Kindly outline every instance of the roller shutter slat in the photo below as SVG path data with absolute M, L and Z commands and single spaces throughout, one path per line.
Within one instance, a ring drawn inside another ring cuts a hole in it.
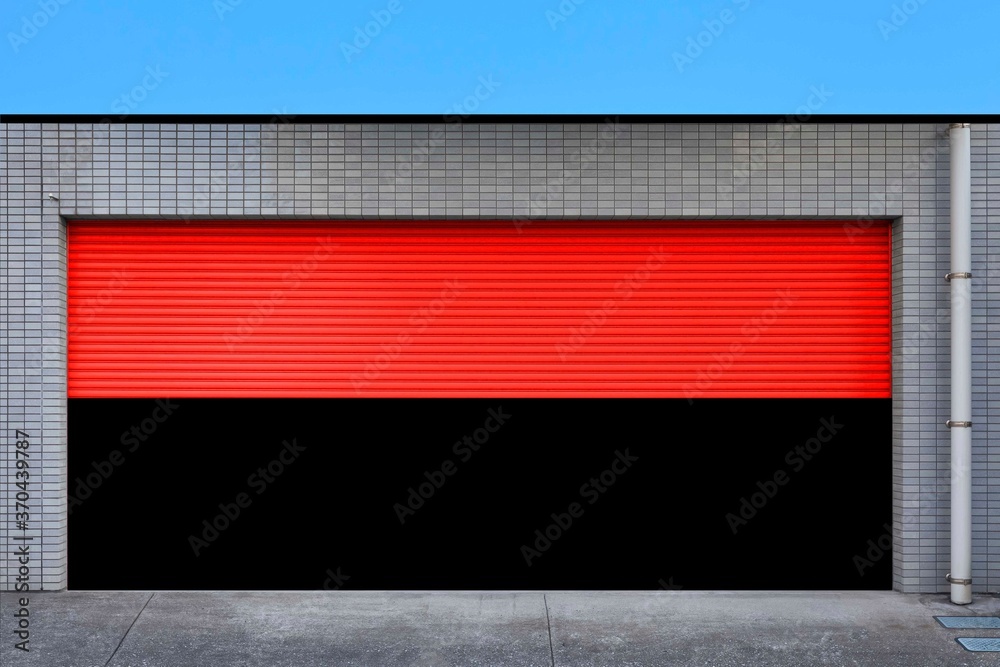
M 518 232 L 511 222 L 327 223 L 70 223 L 69 228 L 69 397 L 170 397 L 538 396 L 699 397 L 886 397 L 890 395 L 890 254 L 888 225 L 879 223 L 863 234 L 847 235 L 839 222 L 532 223 Z M 573 338 L 610 299 L 616 309 L 583 338 Z M 452 302 L 432 316 L 448 280 L 457 280 L 462 288 Z M 763 327 L 782 290 L 790 290 L 795 300 Z M 741 346 L 734 359 L 717 372 L 735 345 Z M 666 257 L 657 267 L 653 249 Z M 631 292 L 621 282 L 632 276 Z

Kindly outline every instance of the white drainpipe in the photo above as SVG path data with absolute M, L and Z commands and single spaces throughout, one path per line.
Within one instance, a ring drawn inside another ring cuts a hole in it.
M 951 568 L 947 579 L 950 584 L 950 600 L 956 604 L 969 604 L 972 600 L 972 565 L 971 404 L 971 160 L 970 124 L 954 123 L 949 129 L 951 166 L 950 181 L 951 268 L 946 277 L 950 284 L 951 301 L 951 419 L 947 421 L 951 443 Z

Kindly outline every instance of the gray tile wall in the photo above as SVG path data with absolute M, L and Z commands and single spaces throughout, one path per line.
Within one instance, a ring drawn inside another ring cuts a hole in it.
M 611 119 L 603 124 L 345 124 L 201 125 L 177 124 L 0 124 L 0 210 L 4 337 L 0 401 L 5 429 L 0 440 L 0 589 L 13 589 L 20 566 L 11 555 L 20 536 L 32 537 L 31 588 L 57 589 L 66 587 L 66 218 L 146 217 L 151 218 L 504 218 L 530 232 L 529 217 L 602 218 L 843 218 L 846 235 L 863 233 L 867 216 L 896 219 L 893 234 L 893 406 L 894 586 L 905 592 L 944 591 L 948 568 L 949 436 L 943 423 L 948 417 L 948 291 L 942 278 L 948 269 L 948 144 L 943 125 L 913 124 L 622 124 Z M 987 221 L 1000 205 L 1000 125 L 973 127 L 974 339 L 974 574 L 976 591 L 1000 591 L 1000 541 L 994 537 L 1000 520 L 1000 447 L 989 436 L 1000 429 L 1000 333 L 1000 232 Z M 30 433 L 32 519 L 26 533 L 14 524 L 14 428 Z

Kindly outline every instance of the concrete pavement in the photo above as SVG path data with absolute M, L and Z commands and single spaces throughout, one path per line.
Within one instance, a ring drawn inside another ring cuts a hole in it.
M 298 591 L 290 592 L 82 592 L 30 594 L 30 653 L 14 649 L 17 594 L 0 592 L 0 666 L 5 667 L 79 667 L 378 666 L 513 665 L 558 666 L 667 665 L 731 667 L 783 665 L 960 666 L 1000 663 L 1000 653 L 970 653 L 954 640 L 958 637 L 1000 637 L 1000 630 L 948 630 L 932 619 L 936 615 L 1000 615 L 1000 599 L 980 595 L 970 608 L 950 605 L 944 596 L 911 596 L 888 592 L 703 592 L 699 591 L 498 593 Z

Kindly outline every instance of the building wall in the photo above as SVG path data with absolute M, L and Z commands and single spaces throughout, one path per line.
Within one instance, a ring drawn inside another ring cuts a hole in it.
M 31 536 L 30 586 L 34 590 L 67 587 L 66 374 L 66 219 L 126 217 L 188 221 L 200 218 L 335 219 L 506 218 L 529 234 L 532 217 L 605 219 L 746 218 L 844 219 L 845 235 L 864 233 L 869 217 L 893 219 L 893 548 L 894 588 L 906 592 L 945 592 L 949 550 L 948 316 L 948 142 L 944 124 L 639 124 L 610 120 L 591 124 L 310 124 L 287 122 L 268 124 L 0 124 L 0 210 L 4 337 L 0 402 L 5 429 L 0 444 L 0 590 L 14 589 L 20 565 L 13 553 Z M 988 219 L 1000 206 L 1000 124 L 973 126 L 974 579 L 976 591 L 1000 591 L 1000 541 L 988 539 L 1000 525 L 1000 445 L 989 436 L 1000 427 L 1000 327 L 1000 283 L 1000 229 L 989 229 Z M 29 433 L 31 519 L 26 532 L 15 524 L 15 428 Z M 851 494 L 851 480 L 844 480 L 843 493 Z

